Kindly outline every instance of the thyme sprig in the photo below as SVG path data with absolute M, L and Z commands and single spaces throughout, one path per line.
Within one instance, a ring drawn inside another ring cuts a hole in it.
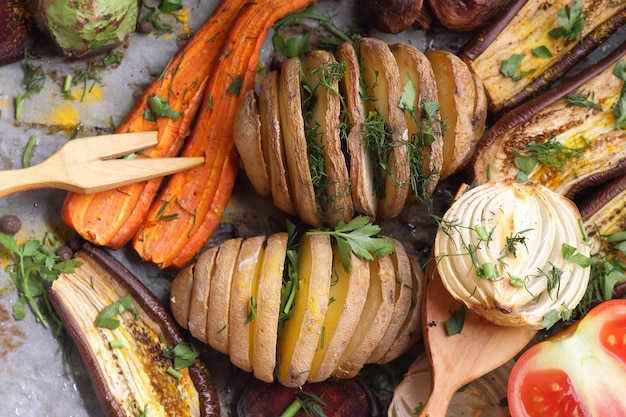
M 593 91 L 589 91 L 585 93 L 583 92 L 577 92 L 568 94 L 566 97 L 569 106 L 575 106 L 594 109 L 602 111 L 602 107 L 594 101 L 595 96 Z
M 23 115 L 23 107 L 26 100 L 34 94 L 40 92 L 43 88 L 45 83 L 46 77 L 41 65 L 35 65 L 31 62 L 32 56 L 25 51 L 23 62 L 22 60 L 22 67 L 24 74 L 24 83 L 23 81 L 25 92 L 22 94 L 18 94 L 15 99 L 15 119 L 20 120 Z

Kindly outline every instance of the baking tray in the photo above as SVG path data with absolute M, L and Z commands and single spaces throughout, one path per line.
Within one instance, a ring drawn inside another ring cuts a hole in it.
M 70 60 L 41 49 L 31 62 L 42 66 L 47 76 L 44 89 L 25 101 L 23 118 L 19 121 L 14 119 L 14 98 L 22 92 L 23 71 L 19 62 L 0 68 L 0 169 L 22 168 L 22 155 L 30 137 L 37 137 L 31 164 L 41 162 L 66 142 L 77 125 L 82 125 L 77 136 L 86 136 L 108 131 L 111 125 L 121 122 L 145 87 L 159 74 L 187 37 L 205 21 L 217 4 L 217 0 L 183 1 L 184 8 L 179 20 L 172 21 L 173 33 L 165 36 L 135 34 L 128 43 L 114 50 L 122 56 L 121 62 L 97 72 L 103 82 L 94 86 L 89 81 L 84 99 L 67 100 L 63 99 L 62 86 L 65 75 L 87 69 L 90 60 Z M 0 252 L 0 354 L 0 416 L 53 416 L 92 417 L 102 415 L 84 367 L 70 341 L 54 338 L 53 332 L 35 321 L 34 315 L 29 311 L 24 321 L 15 321 L 10 313 L 18 294 L 5 268 L 10 262 L 7 252 Z M 70 233 L 59 218 L 65 191 L 44 189 L 25 192 L 0 199 L 0 215 L 17 214 L 24 224 L 16 238 L 21 242 L 30 239 L 41 240 L 46 232 L 53 231 L 66 238 Z M 232 199 L 221 223 L 208 245 L 232 236 L 269 232 L 280 225 L 282 217 L 268 201 L 255 196 L 242 174 L 236 186 Z M 424 209 L 416 206 L 409 206 L 398 219 L 381 223 L 385 233 L 404 242 L 411 254 L 427 253 L 435 230 L 433 222 Z M 398 35 L 380 34 L 366 29 L 368 34 L 392 42 L 408 42 L 421 49 L 440 48 L 456 52 L 469 35 L 436 30 L 427 33 L 417 30 L 408 30 Z M 160 270 L 153 265 L 141 261 L 130 248 L 110 252 L 137 276 L 162 300 L 167 300 L 168 286 L 176 270 Z M 231 395 L 247 379 L 229 367 L 227 358 L 215 354 L 207 361 L 222 396 L 224 415 L 229 415 Z M 330 15 L 338 26 L 349 29 L 359 14 L 358 1 L 320 1 L 315 7 L 316 12 Z M 621 31 L 582 64 L 592 63 L 626 37 Z M 436 201 L 440 210 L 446 205 L 445 190 L 439 190 Z M 268 39 L 261 53 L 261 59 L 267 62 L 272 47 Z M 455 189 L 454 180 L 439 188 Z M 72 355 L 69 363 L 63 356 L 64 350 Z M 81 87 L 74 87 L 74 93 L 81 93 Z

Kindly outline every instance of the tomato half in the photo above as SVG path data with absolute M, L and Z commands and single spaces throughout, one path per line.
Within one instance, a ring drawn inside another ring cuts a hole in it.
M 508 403 L 512 417 L 551 417 L 562 416 L 581 417 L 626 416 L 626 300 L 610 300 L 595 307 L 579 323 L 547 340 L 538 343 L 523 353 L 514 366 L 508 383 Z

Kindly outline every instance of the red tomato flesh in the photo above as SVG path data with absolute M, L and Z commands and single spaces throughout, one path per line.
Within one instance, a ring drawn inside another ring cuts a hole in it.
M 534 345 L 522 354 L 513 368 L 508 385 L 508 403 L 512 417 L 583 417 L 626 416 L 626 300 L 610 300 L 595 307 L 577 324 L 551 338 Z

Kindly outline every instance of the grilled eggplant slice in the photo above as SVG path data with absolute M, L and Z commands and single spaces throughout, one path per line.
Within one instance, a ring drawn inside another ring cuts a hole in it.
M 620 99 L 624 81 L 612 73 L 618 62 L 626 57 L 626 42 L 600 62 L 574 78 L 530 101 L 510 112 L 495 123 L 482 139 L 472 164 L 474 176 L 478 183 L 518 176 L 521 159 L 542 158 L 543 163 L 537 163 L 532 170 L 525 168 L 528 179 L 542 184 L 559 193 L 572 198 L 582 189 L 620 175 L 626 170 L 626 130 L 616 127 L 616 119 L 613 110 Z M 531 153 L 529 145 L 545 145 Z M 585 100 L 584 104 L 579 103 L 581 98 Z
M 89 371 L 89 375 L 101 405 L 108 416 L 127 417 L 149 409 L 149 416 L 220 416 L 220 407 L 217 394 L 208 371 L 200 359 L 195 359 L 191 366 L 179 370 L 180 380 L 168 374 L 168 368 L 173 367 L 172 360 L 164 357 L 162 353 L 167 347 L 188 343 L 163 305 L 139 280 L 107 252 L 87 243 L 75 256 L 83 264 L 70 274 L 61 274 L 51 287 L 49 298 L 75 343 Z M 116 316 L 120 326 L 113 329 L 95 326 L 95 321 L 101 311 L 127 295 L 131 298 L 136 311 L 123 312 Z M 113 348 L 111 344 L 115 341 L 124 343 L 122 348 Z
M 499 115 L 508 111 L 544 90 L 553 82 L 559 78 L 609 37 L 626 22 L 626 3 L 609 0 L 583 0 L 580 15 L 580 34 L 574 31 L 566 32 L 558 21 L 557 15 L 568 9 L 572 16 L 575 2 L 562 0 L 550 2 L 539 0 L 515 0 L 497 16 L 493 24 L 478 33 L 461 49 L 460 56 L 483 82 L 488 96 L 490 111 Z M 517 55 L 523 58 L 518 68 L 513 64 L 511 77 L 503 74 L 502 67 L 503 63 L 511 63 L 510 59 Z M 538 54 L 536 48 L 546 49 L 551 54 Z

